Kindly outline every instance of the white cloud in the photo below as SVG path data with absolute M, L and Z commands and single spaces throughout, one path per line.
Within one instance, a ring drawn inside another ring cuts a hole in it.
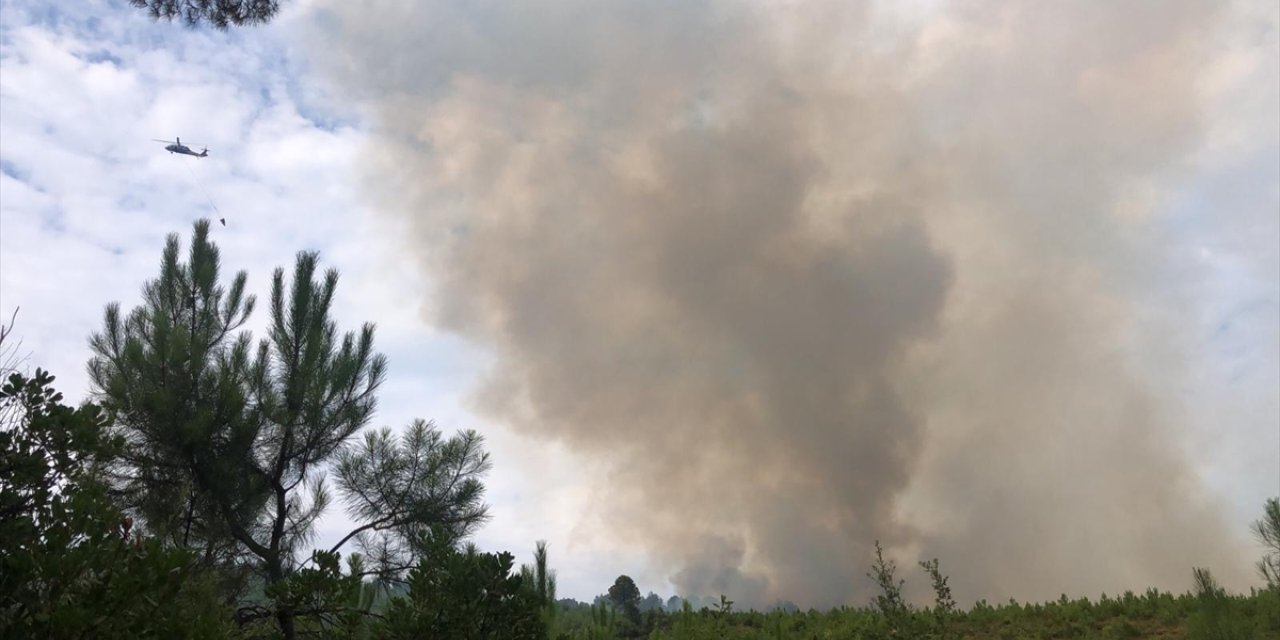
M 7 2 L 0 27 L 0 161 L 0 313 L 20 307 L 16 334 L 31 355 L 28 364 L 52 370 L 68 399 L 79 400 L 87 394 L 88 335 L 99 328 L 103 305 L 116 300 L 127 308 L 138 303 L 141 284 L 154 276 L 166 233 L 179 232 L 185 241 L 196 217 L 213 217 L 225 271 L 248 270 L 251 292 L 265 298 L 272 268 L 290 264 L 299 249 L 321 250 L 323 263 L 342 270 L 337 313 L 340 326 L 353 329 L 366 320 L 379 324 L 378 347 L 391 358 L 391 371 L 374 424 L 398 428 L 414 417 L 435 419 L 446 432 L 474 427 L 487 434 L 497 465 L 488 482 L 495 518 L 477 539 L 483 548 L 509 548 L 526 561 L 535 536 L 557 538 L 559 525 L 544 518 L 535 527 L 524 524 L 529 513 L 563 513 L 542 508 L 550 493 L 521 475 L 515 460 L 537 450 L 472 417 L 463 400 L 484 358 L 477 350 L 427 327 L 421 320 L 427 288 L 396 245 L 394 224 L 370 209 L 356 192 L 357 151 L 365 140 L 354 111 L 311 80 L 285 38 L 293 13 L 286 11 L 278 26 L 225 33 L 192 30 L 148 20 L 143 12 L 114 3 L 91 3 L 64 14 L 37 2 Z M 167 153 L 150 139 L 178 136 L 187 144 L 209 145 L 210 156 L 202 160 Z M 348 523 L 337 506 L 320 526 L 320 543 L 336 541 Z M 562 558 L 562 591 L 581 596 L 603 589 L 577 584 L 567 556 Z M 252 326 L 262 327 L 266 316 L 261 305 Z M 534 490 L 539 506 L 523 501 Z

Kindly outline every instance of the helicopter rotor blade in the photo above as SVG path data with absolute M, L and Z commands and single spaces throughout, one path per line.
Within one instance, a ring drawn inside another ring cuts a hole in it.
M 152 141 L 159 142 L 174 144 L 175 144 L 175 141 L 164 140 L 158 139 L 152 139 Z

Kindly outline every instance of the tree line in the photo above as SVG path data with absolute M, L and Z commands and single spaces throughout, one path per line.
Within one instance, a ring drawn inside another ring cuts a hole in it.
M 487 517 L 483 479 L 491 465 L 480 435 L 470 430 L 446 436 L 431 422 L 416 419 L 399 432 L 368 428 L 386 372 L 386 358 L 375 350 L 373 323 L 341 332 L 332 315 L 339 275 L 335 269 L 321 271 L 316 252 L 300 252 L 289 274 L 281 267 L 272 275 L 266 335 L 257 340 L 244 327 L 258 305 L 242 270 L 224 281 L 218 246 L 209 239 L 210 221 L 200 220 L 184 253 L 176 233 L 167 239 L 157 277 L 143 285 L 141 304 L 126 312 L 115 302 L 106 307 L 101 330 L 90 336 L 91 402 L 75 409 L 64 404 L 49 372 L 11 373 L 0 394 L 4 459 L 0 466 L 0 536 L 4 540 L 2 627 L 30 632 L 29 637 L 112 636 L 112 629 L 154 629 L 154 635 L 225 637 L 233 631 L 291 638 L 360 632 L 377 637 L 543 637 L 541 610 L 546 595 L 526 586 L 509 553 L 484 554 L 463 542 Z M 357 524 L 333 546 L 314 550 L 315 524 L 336 500 Z

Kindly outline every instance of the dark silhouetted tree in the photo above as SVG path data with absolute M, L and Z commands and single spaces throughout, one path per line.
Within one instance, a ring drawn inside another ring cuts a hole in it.
M 608 599 L 613 608 L 621 614 L 634 625 L 638 625 L 640 621 L 639 606 L 641 599 L 640 591 L 631 577 L 624 575 L 620 575 L 608 590 Z
M 643 612 L 659 610 L 663 609 L 663 601 L 659 595 L 653 592 L 649 592 L 643 600 L 639 604 L 639 609 Z
M 129 0 L 130 4 L 139 8 L 145 8 L 152 19 L 169 21 L 178 20 L 191 27 L 206 23 L 220 30 L 224 30 L 231 26 L 247 26 L 264 24 L 270 21 L 280 9 L 280 0 Z

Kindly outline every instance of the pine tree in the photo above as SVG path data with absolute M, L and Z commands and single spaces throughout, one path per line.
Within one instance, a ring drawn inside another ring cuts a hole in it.
M 115 480 L 129 510 L 175 545 L 199 548 L 229 564 L 249 559 L 270 590 L 298 570 L 297 557 L 331 500 L 324 472 L 336 464 L 339 488 L 350 512 L 361 524 L 327 552 L 334 554 L 351 539 L 358 540 L 383 577 L 403 573 L 420 554 L 427 530 L 441 531 L 458 541 L 487 517 L 480 478 L 490 466 L 479 435 L 468 431 L 446 440 L 429 422 L 415 421 L 398 440 L 386 429 L 366 433 L 361 444 L 353 446 L 347 441 L 370 422 L 387 359 L 373 350 L 374 325 L 340 335 L 331 314 L 339 273 L 332 269 L 317 278 L 318 254 L 299 252 L 290 283 L 279 268 L 272 278 L 269 335 L 251 350 L 252 337 L 241 329 L 255 305 L 253 297 L 244 295 L 246 276 L 242 271 L 225 290 L 219 283 L 219 252 L 208 237 L 209 221 L 197 221 L 187 263 L 180 261 L 178 236 L 170 235 L 163 255 L 160 277 L 144 286 L 144 303 L 122 320 L 118 305 L 107 306 L 103 331 L 90 339 L 95 355 L 89 366 L 96 397 L 111 414 L 127 446 L 115 466 Z M 294 638 L 296 609 L 283 600 L 272 613 L 285 637 Z
M 556 576 L 555 571 L 548 568 L 548 560 L 547 543 L 544 539 L 536 542 L 533 565 L 521 565 L 521 575 L 523 583 L 535 593 L 541 605 L 543 621 L 554 637 L 555 624 L 559 605 L 556 601 Z
M 130 4 L 139 8 L 145 8 L 153 19 L 170 21 L 178 19 L 191 28 L 206 22 L 220 30 L 226 30 L 230 25 L 241 26 L 264 24 L 270 21 L 279 10 L 280 0 L 129 0 Z
M 1270 498 L 1264 502 L 1264 517 L 1254 522 L 1251 528 L 1258 539 L 1267 549 L 1262 559 L 1256 565 L 1259 573 L 1270 588 L 1280 588 L 1280 498 Z
M 235 461 L 251 454 L 255 426 L 246 385 L 265 364 L 251 360 L 249 334 L 238 332 L 254 309 L 255 297 L 245 295 L 246 273 L 236 273 L 229 288 L 219 285 L 219 250 L 208 240 L 209 223 L 197 222 L 187 262 L 181 262 L 178 236 L 170 235 L 164 248 L 159 278 L 143 286 L 144 304 L 123 317 L 118 304 L 107 305 L 103 330 L 89 340 L 95 356 L 88 365 L 96 397 L 113 418 L 116 432 L 127 444 L 113 469 L 117 492 L 122 493 L 122 505 L 155 535 L 174 545 L 201 553 L 207 566 L 232 562 L 240 553 L 231 527 L 250 528 L 267 497 L 265 486 L 237 473 Z M 214 484 L 239 483 L 216 490 L 226 498 L 220 504 L 209 500 Z

